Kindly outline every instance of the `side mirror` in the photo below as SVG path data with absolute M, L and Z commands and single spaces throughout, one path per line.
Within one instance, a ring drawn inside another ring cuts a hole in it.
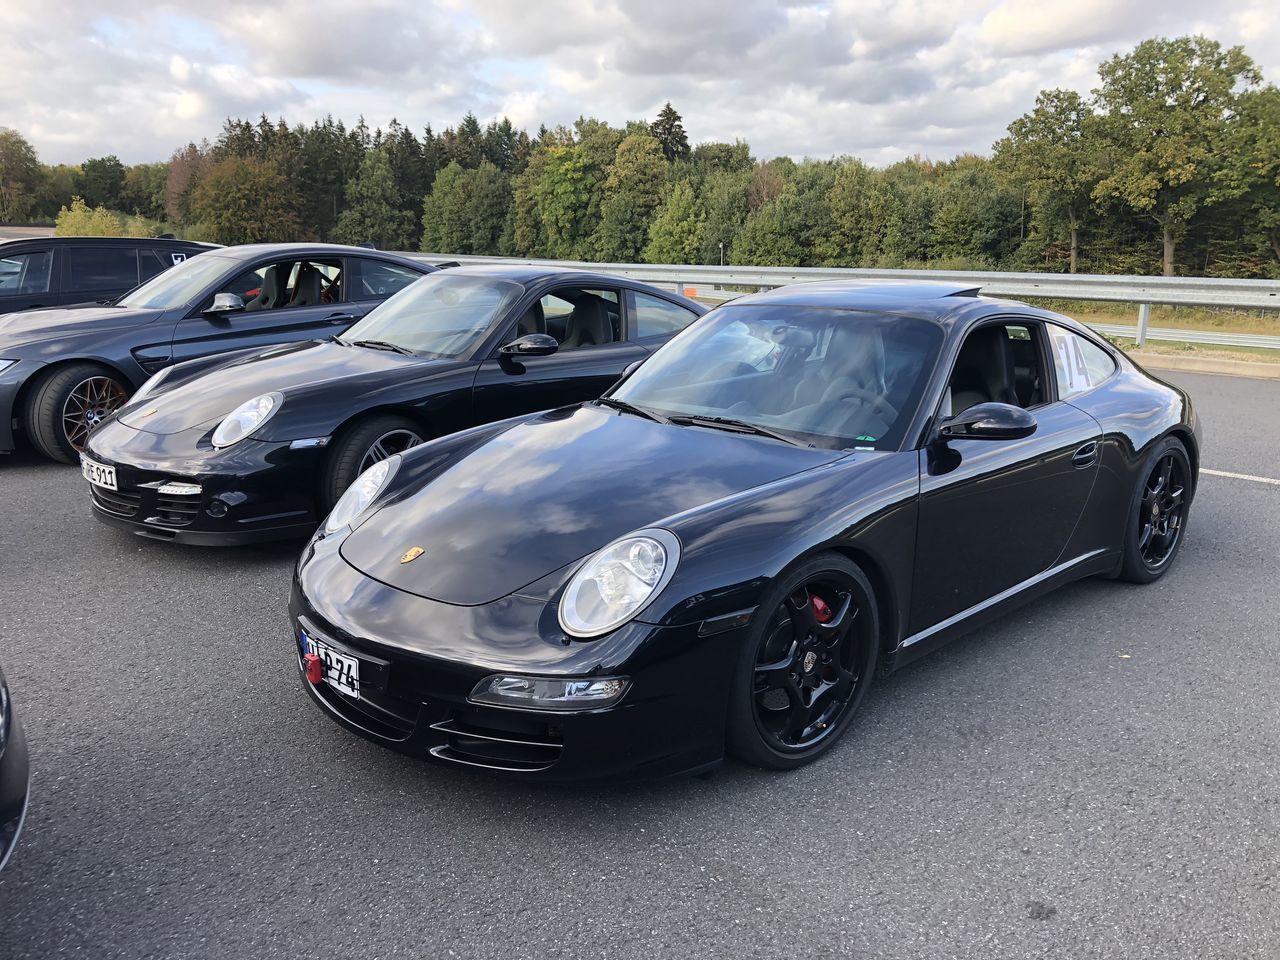
M 220 314 L 241 311 L 245 310 L 245 303 L 238 294 L 227 292 L 216 293 L 210 308 L 204 312 L 211 314 Z
M 526 335 L 500 348 L 500 355 L 509 358 L 518 358 L 538 356 L 545 356 L 553 354 L 559 349 L 559 343 L 554 337 L 547 334 L 534 333 Z
M 1003 440 L 1020 439 L 1032 435 L 1038 427 L 1035 417 L 1025 409 L 1010 404 L 995 402 L 988 402 L 975 405 L 942 423 L 937 431 L 942 439 L 972 439 Z

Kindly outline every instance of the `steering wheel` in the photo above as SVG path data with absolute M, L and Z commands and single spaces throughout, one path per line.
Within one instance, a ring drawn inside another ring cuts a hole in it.
M 899 410 L 885 399 L 882 395 L 868 391 L 853 385 L 847 385 L 840 388 L 839 400 L 856 399 L 860 401 L 871 408 L 872 412 L 890 422 L 896 419 L 899 415 Z
M 341 279 L 341 273 L 330 279 L 321 273 L 322 288 L 320 299 L 320 303 L 329 303 L 336 302 L 338 290 Z

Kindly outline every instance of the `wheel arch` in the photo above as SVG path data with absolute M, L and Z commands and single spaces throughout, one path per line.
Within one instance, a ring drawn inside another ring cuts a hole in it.
M 787 571 L 821 553 L 834 552 L 853 562 L 863 571 L 871 586 L 878 607 L 880 653 L 891 652 L 897 644 L 901 626 L 901 615 L 896 602 L 893 582 L 884 566 L 870 553 L 854 543 L 844 542 L 829 542 L 814 547 L 794 559 L 778 576 L 783 576 Z
M 1192 478 L 1192 498 L 1194 498 L 1198 484 L 1200 464 L 1200 452 L 1193 431 L 1185 425 L 1178 425 L 1171 429 L 1168 434 L 1181 442 L 1186 450 L 1190 462 Z
M 422 427 L 429 436 L 424 436 L 424 441 L 436 437 L 435 427 L 431 416 L 408 404 L 384 403 L 362 409 L 350 415 L 331 431 L 330 438 L 335 438 L 366 420 L 380 416 L 399 416 L 412 421 Z

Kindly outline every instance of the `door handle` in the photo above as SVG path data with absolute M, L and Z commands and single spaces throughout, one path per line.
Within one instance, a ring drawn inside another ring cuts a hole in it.
M 339 314 L 333 314 L 325 318 L 325 322 L 330 324 L 347 323 L 352 322 L 358 318 L 352 314 Z
M 1077 467 L 1084 467 L 1091 466 L 1098 459 L 1099 443 L 1091 440 L 1078 448 L 1074 453 L 1072 457 L 1073 464 Z

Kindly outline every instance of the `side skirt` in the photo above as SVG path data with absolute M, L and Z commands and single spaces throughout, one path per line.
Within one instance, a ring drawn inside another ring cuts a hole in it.
M 1118 554 L 1115 550 L 1098 549 L 1052 567 L 992 597 L 905 639 L 890 655 L 889 671 L 895 670 L 939 648 L 951 640 L 968 633 L 1018 607 L 1071 582 L 1091 576 L 1109 573 L 1114 570 Z

